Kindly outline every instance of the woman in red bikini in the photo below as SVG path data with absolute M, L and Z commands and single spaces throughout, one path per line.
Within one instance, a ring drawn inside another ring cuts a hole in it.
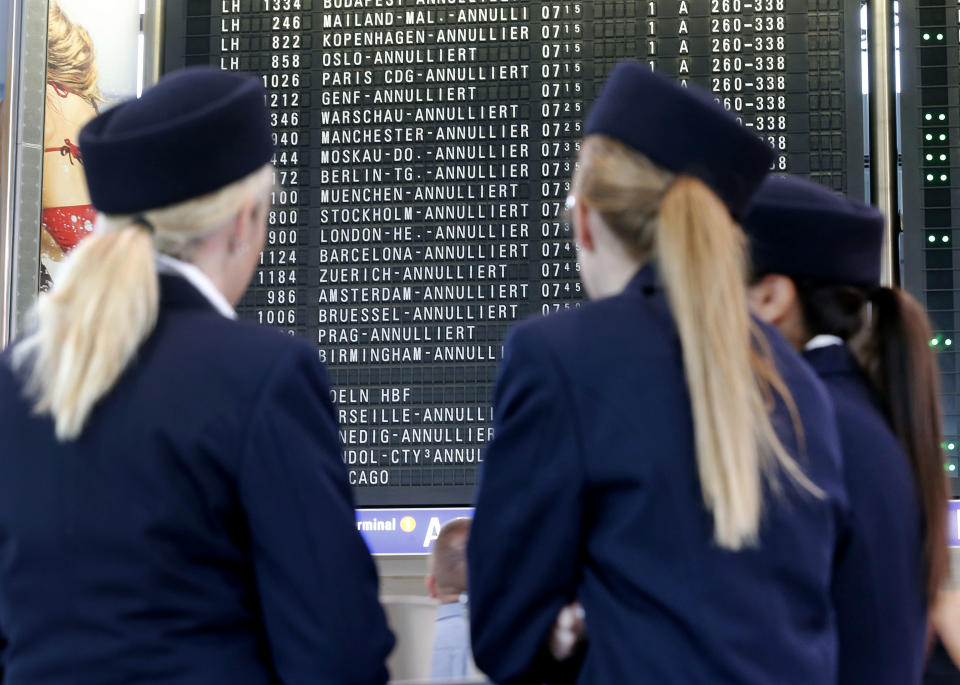
M 91 205 L 84 175 L 82 157 L 76 143 L 79 129 L 97 114 L 99 104 L 103 102 L 97 85 L 98 75 L 92 42 L 87 31 L 70 20 L 56 2 L 51 2 L 49 12 L 46 105 L 44 128 L 44 152 L 41 227 L 41 289 L 46 290 L 54 278 L 64 255 L 92 230 L 96 213 Z

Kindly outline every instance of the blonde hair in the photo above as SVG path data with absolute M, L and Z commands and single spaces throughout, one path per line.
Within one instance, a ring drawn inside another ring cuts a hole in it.
M 47 57 L 47 81 L 54 83 L 66 88 L 85 100 L 96 109 L 100 103 L 105 102 L 98 85 L 99 76 L 93 44 L 88 31 L 81 26 L 72 22 L 63 11 L 57 2 L 53 1 L 49 5 L 48 20 Z
M 49 413 L 54 420 L 56 437 L 63 442 L 79 437 L 94 407 L 116 383 L 156 324 L 159 304 L 158 280 L 154 259 L 155 251 L 186 259 L 200 241 L 224 227 L 248 199 L 260 197 L 271 187 L 273 170 L 269 164 L 242 179 L 202 197 L 141 214 L 156 229 L 153 235 L 130 216 L 101 217 L 96 232 L 82 241 L 65 259 L 64 269 L 49 293 L 41 294 L 34 313 L 37 327 L 14 348 L 13 363 L 26 377 L 25 391 L 37 413 Z
M 722 201 L 698 178 L 666 172 L 635 151 L 608 137 L 596 135 L 585 138 L 574 180 L 574 193 L 599 215 L 635 258 L 644 261 L 656 255 L 663 285 L 679 333 L 695 431 L 696 458 L 703 500 L 714 519 L 714 539 L 720 547 L 734 551 L 757 543 L 762 512 L 765 479 L 776 488 L 775 465 L 812 494 L 821 494 L 780 442 L 769 415 L 775 390 L 793 415 L 799 443 L 802 437 L 791 395 L 769 358 L 762 332 L 753 324 L 747 306 L 745 238 Z

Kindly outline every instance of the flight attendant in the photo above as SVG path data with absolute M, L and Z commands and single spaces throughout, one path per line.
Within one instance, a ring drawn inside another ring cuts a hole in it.
M 79 138 L 93 204 L 101 214 L 95 232 L 73 250 L 55 287 L 38 303 L 36 328 L 0 356 L 0 653 L 3 685 L 71 683 L 178 685 L 314 685 L 321 683 L 385 683 L 385 659 L 394 642 L 379 604 L 375 567 L 357 530 L 326 375 L 312 344 L 238 320 L 233 310 L 254 274 L 263 244 L 273 182 L 271 133 L 261 83 L 251 76 L 200 67 L 171 74 L 137 100 L 123 103 L 89 122 Z
M 750 239 L 756 280 L 750 289 L 751 306 L 759 317 L 776 326 L 806 359 L 826 385 L 836 408 L 851 516 L 838 561 L 833 592 L 838 621 L 840 683 L 910 684 L 921 681 L 926 648 L 927 610 L 941 588 L 948 567 L 945 522 L 947 499 L 943 462 L 937 362 L 930 346 L 931 334 L 926 315 L 916 301 L 901 289 L 879 287 L 884 220 L 880 212 L 807 181 L 789 177 L 771 177 L 758 193 L 743 225 Z
M 495 392 L 495 432 L 484 458 L 468 552 L 473 646 L 477 665 L 497 683 L 534 683 L 571 676 L 581 683 L 674 683 L 803 684 L 832 682 L 836 668 L 836 635 L 829 591 L 837 533 L 846 511 L 833 409 L 819 380 L 775 331 L 752 321 L 746 304 L 745 241 L 736 220 L 773 161 L 769 147 L 694 86 L 685 88 L 632 61 L 616 66 L 588 117 L 570 202 L 583 282 L 591 301 L 577 309 L 518 324 L 509 334 Z M 575 599 L 583 606 L 589 638 L 578 666 L 557 667 L 547 648 L 552 626 L 562 607 Z

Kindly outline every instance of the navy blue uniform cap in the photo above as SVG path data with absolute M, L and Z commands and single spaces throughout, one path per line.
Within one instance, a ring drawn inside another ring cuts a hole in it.
M 80 132 L 79 143 L 92 204 L 99 211 L 108 214 L 129 214 L 170 205 L 210 193 L 248 175 L 268 162 L 274 149 L 263 87 L 259 79 L 250 75 L 207 67 L 194 67 L 171 73 L 137 99 L 125 102 L 92 119 Z
M 699 178 L 721 198 L 733 216 L 739 218 L 768 171 L 774 158 L 772 148 L 761 138 L 742 125 L 716 102 L 709 92 L 693 85 L 684 88 L 677 82 L 652 72 L 646 65 L 636 61 L 624 61 L 615 66 L 586 119 L 585 135 L 603 134 L 626 144 L 666 170 Z
M 881 254 L 885 217 L 874 208 L 843 196 L 813 182 L 791 176 L 771 176 L 762 185 L 747 212 L 742 225 L 750 240 L 754 272 L 758 275 L 776 273 L 826 284 L 845 284 L 870 287 L 880 284 Z

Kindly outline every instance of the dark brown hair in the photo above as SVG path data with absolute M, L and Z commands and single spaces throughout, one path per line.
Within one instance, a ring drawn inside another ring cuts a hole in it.
M 797 283 L 798 296 L 809 335 L 834 334 L 846 342 L 858 337 L 858 356 L 886 411 L 895 434 L 908 456 L 923 511 L 925 530 L 923 554 L 928 602 L 934 599 L 948 572 L 946 532 L 947 482 L 943 470 L 942 427 L 937 360 L 929 345 L 932 333 L 927 316 L 920 304 L 906 292 L 898 288 L 877 288 L 870 291 L 849 285 L 816 285 Z M 865 306 L 869 302 L 872 307 L 870 322 L 865 324 Z

